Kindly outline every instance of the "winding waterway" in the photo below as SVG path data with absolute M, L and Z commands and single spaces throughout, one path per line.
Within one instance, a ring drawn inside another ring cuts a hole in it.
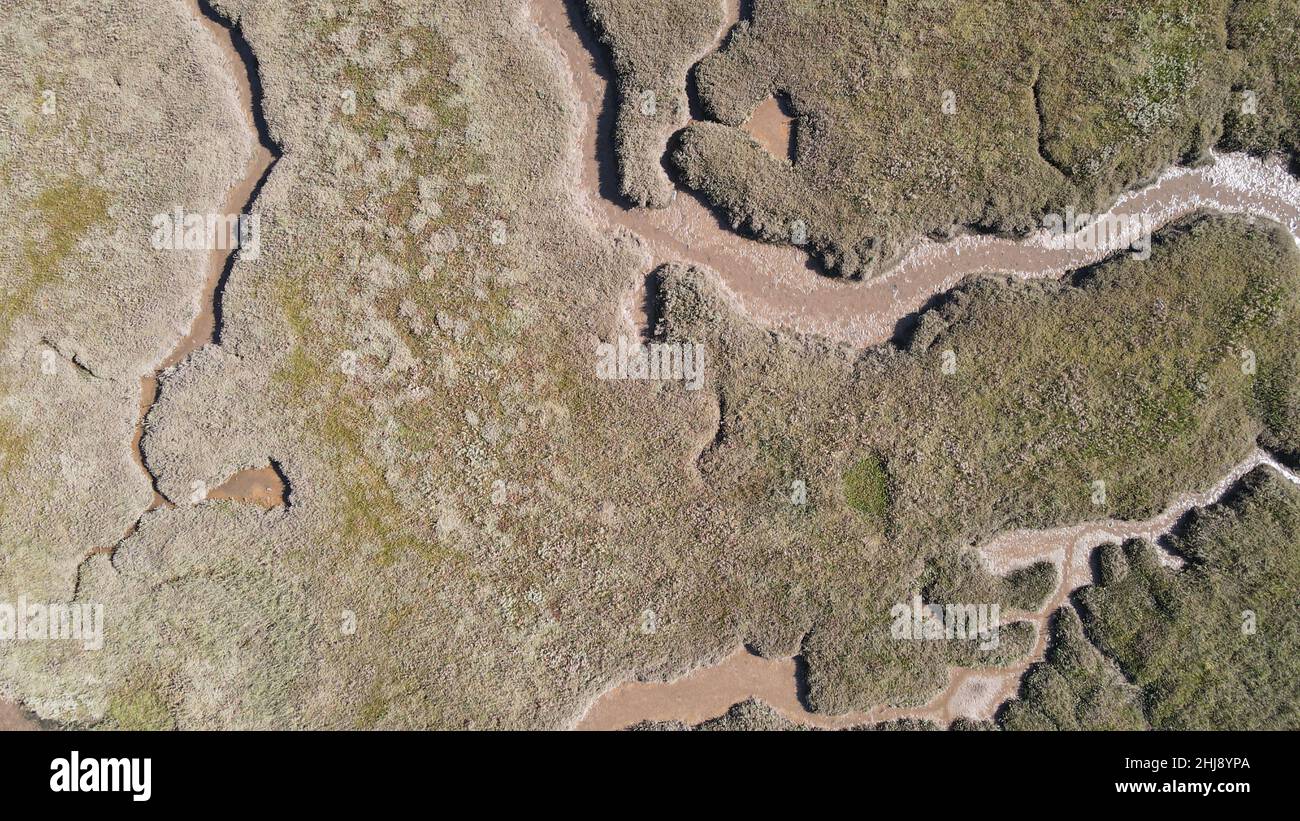
M 613 173 L 611 140 L 600 114 L 613 101 L 605 52 L 582 22 L 576 4 L 562 0 L 531 0 L 530 10 L 542 41 L 555 49 L 581 119 L 571 158 L 575 200 L 603 231 L 633 236 L 644 252 L 647 271 L 664 262 L 693 263 L 713 272 L 741 311 L 761 325 L 827 338 L 861 348 L 889 342 L 900 322 L 971 274 L 997 272 L 1028 278 L 1056 276 L 1097 261 L 1127 246 L 1136 236 L 1111 236 L 1108 242 L 1089 242 L 1082 235 L 1054 236 L 1044 230 L 1019 240 L 971 234 L 945 242 L 919 240 L 899 263 L 879 277 L 860 283 L 821 276 L 799 248 L 762 243 L 736 234 L 692 194 L 679 190 L 668 209 L 629 209 L 601 192 L 615 189 L 601 175 Z M 830 729 L 912 716 L 945 724 L 960 716 L 986 720 L 1015 693 L 1027 667 L 1045 656 L 1048 618 L 1077 588 L 1092 582 L 1090 557 L 1098 545 L 1139 537 L 1157 543 L 1189 509 L 1214 503 L 1250 469 L 1265 463 L 1299 485 L 1299 479 L 1262 451 L 1255 451 L 1212 488 L 1178 497 L 1162 514 L 1143 522 L 1100 521 L 1044 531 L 1019 531 L 998 536 L 977 549 L 988 569 L 999 574 L 1044 559 L 1058 566 L 1058 586 L 1038 612 L 1010 614 L 1012 618 L 1031 620 L 1039 630 L 1033 651 L 1012 667 L 949 669 L 949 685 L 927 704 L 909 709 L 881 705 L 860 713 L 837 716 L 810 713 L 799 700 L 797 659 L 761 659 L 740 646 L 726 658 L 671 681 L 626 681 L 598 697 L 578 723 L 579 729 L 618 729 L 646 720 L 696 723 L 723 714 L 730 706 L 751 697 L 763 700 L 787 720 Z M 1300 244 L 1300 183 L 1280 164 L 1240 154 L 1214 154 L 1211 165 L 1169 168 L 1148 186 L 1121 195 L 1103 219 L 1141 214 L 1152 231 L 1200 208 L 1281 222 Z M 778 157 L 790 127 L 776 100 L 758 108 L 745 129 Z M 644 277 L 630 283 L 619 309 L 629 327 L 645 332 Z M 707 54 L 718 47 L 739 18 L 739 0 L 723 0 L 728 14 Z
M 889 341 L 898 322 L 972 273 L 999 271 L 1028 278 L 1052 276 L 1100 260 L 1126 243 L 1088 247 L 1042 232 L 1020 240 L 969 235 L 944 243 L 922 240 L 888 273 L 866 282 L 842 281 L 819 275 L 800 248 L 760 243 L 734 233 L 694 196 L 682 191 L 665 210 L 628 209 L 601 194 L 601 170 L 614 167 L 597 119 L 608 99 L 606 58 L 564 0 L 532 0 L 530 8 L 544 41 L 554 45 L 567 71 L 574 99 L 584 118 L 574 159 L 575 194 L 603 229 L 636 237 L 645 253 L 647 270 L 669 261 L 693 263 L 715 272 L 738 306 L 757 323 L 864 347 Z M 740 647 L 724 660 L 669 682 L 626 682 L 613 687 L 593 703 L 577 726 L 586 729 L 617 729 L 645 720 L 703 721 L 750 697 L 759 698 L 791 721 L 822 727 L 840 727 L 904 717 L 927 718 L 944 724 L 959 716 L 988 719 L 1014 693 L 1027 666 L 1042 658 L 1046 648 L 1045 619 L 1079 587 L 1092 582 L 1090 556 L 1097 545 L 1133 538 L 1160 539 L 1190 508 L 1216 502 L 1246 471 L 1265 463 L 1299 485 L 1300 479 L 1257 451 L 1210 489 L 1178 498 L 1163 514 L 1144 522 L 1095 522 L 1045 531 L 1022 531 L 1001 535 L 977 549 L 987 568 L 999 574 L 1038 560 L 1052 561 L 1060 571 L 1058 587 L 1039 611 L 1011 615 L 1033 621 L 1040 629 L 1032 652 L 1013 667 L 949 669 L 949 685 L 927 705 L 914 708 L 879 707 L 838 717 L 808 712 L 799 700 L 796 659 L 762 659 Z M 1155 229 L 1199 208 L 1242 214 L 1282 222 L 1300 242 L 1300 183 L 1280 165 L 1237 154 L 1215 156 L 1211 166 L 1169 169 L 1150 185 L 1119 197 L 1109 214 L 1144 214 Z M 199 25 L 220 45 L 236 82 L 246 126 L 254 137 L 242 177 L 228 190 L 220 213 L 247 213 L 278 152 L 258 131 L 250 65 L 240 55 L 234 31 L 204 12 L 198 0 L 184 0 Z M 146 417 L 158 397 L 158 376 L 202 346 L 217 341 L 220 289 L 234 250 L 212 250 L 196 314 L 188 333 L 141 383 L 141 403 L 132 451 L 143 473 L 154 483 L 139 450 Z M 278 471 L 271 465 L 237 475 L 208 495 L 272 507 L 283 503 L 284 487 Z M 757 110 L 749 126 L 754 137 L 779 157 L 790 125 L 774 102 Z M 630 282 L 622 310 L 629 324 L 645 324 L 636 314 L 643 281 Z M 30 727 L 30 721 L 13 707 L 0 705 L 0 728 Z M 709 50 L 716 48 L 739 17 L 738 0 L 726 0 L 728 16 Z M 147 512 L 171 504 L 156 491 Z
M 820 275 L 799 247 L 760 242 L 735 233 L 692 194 L 680 189 L 668 209 L 629 209 L 602 194 L 602 173 L 613 174 L 612 143 L 600 113 L 612 100 L 607 78 L 611 77 L 605 51 L 576 16 L 573 5 L 565 0 L 531 0 L 531 11 L 544 40 L 559 51 L 583 122 L 573 176 L 578 199 L 607 232 L 626 232 L 641 243 L 650 266 L 674 261 L 701 265 L 716 273 L 725 289 L 751 319 L 766 326 L 824 337 L 863 348 L 891 340 L 899 321 L 915 313 L 935 295 L 950 290 L 971 273 L 1000 272 L 1028 278 L 1056 276 L 1107 257 L 1137 237 L 1095 245 L 1080 235 L 1055 236 L 1044 230 L 1019 240 L 985 235 L 965 235 L 943 243 L 921 238 L 894 267 L 869 281 L 850 281 Z M 1300 241 L 1300 183 L 1282 165 L 1242 154 L 1214 154 L 1214 163 L 1197 168 L 1171 167 L 1148 186 L 1123 194 L 1100 220 L 1144 213 L 1151 231 L 1201 208 L 1279 221 Z M 768 126 L 779 113 L 760 106 L 755 117 L 755 138 L 766 144 L 771 138 Z M 636 322 L 642 282 L 630 283 L 623 311 L 630 322 Z M 739 18 L 738 0 L 726 0 L 728 16 L 709 51 L 718 46 Z
M 251 151 L 245 162 L 242 175 L 229 189 L 218 211 L 223 217 L 249 213 L 260 186 L 278 157 L 278 150 L 257 129 L 253 85 L 253 69 L 239 52 L 234 28 L 221 23 L 210 9 L 204 10 L 201 0 L 183 0 L 197 24 L 215 43 L 225 58 L 227 68 L 234 80 L 245 128 L 251 137 Z M 155 479 L 145 463 L 141 446 L 146 418 L 159 396 L 159 378 L 164 371 L 180 364 L 192 353 L 204 345 L 217 342 L 220 290 L 238 249 L 233 247 L 217 247 L 209 251 L 203 287 L 196 299 L 196 312 L 188 331 L 153 371 L 141 378 L 141 399 L 132 446 L 135 460 L 154 488 L 153 500 L 145 513 L 173 505 L 157 489 Z M 206 497 L 232 499 L 272 507 L 267 500 L 284 495 L 278 474 L 267 466 L 248 477 L 234 476 Z M 126 535 L 130 536 L 136 529 L 134 524 Z
M 229 188 L 217 213 L 228 216 L 248 214 L 259 190 L 279 156 L 278 150 L 257 127 L 257 100 L 253 90 L 254 68 L 240 51 L 236 30 L 220 21 L 205 0 L 179 0 L 191 15 L 202 36 L 210 36 L 225 59 L 225 67 L 233 78 L 251 149 L 240 177 Z M 146 417 L 159 398 L 159 379 L 163 372 L 178 365 L 204 345 L 218 342 L 221 287 L 237 253 L 238 248 L 215 248 L 208 253 L 202 290 L 196 296 L 195 314 L 188 331 L 154 369 L 142 377 L 136 427 L 131 445 L 133 458 L 153 489 L 153 499 L 141 515 L 126 531 L 121 540 L 131 538 L 144 515 L 175 504 L 158 491 L 155 479 L 145 463 L 141 447 Z M 207 499 L 236 501 L 269 509 L 287 504 L 285 483 L 278 467 L 272 463 L 264 467 L 240 471 L 206 494 Z M 0 731 L 39 729 L 39 725 L 16 705 L 0 700 Z M 116 546 L 100 546 L 88 551 L 87 558 L 99 554 L 111 554 Z

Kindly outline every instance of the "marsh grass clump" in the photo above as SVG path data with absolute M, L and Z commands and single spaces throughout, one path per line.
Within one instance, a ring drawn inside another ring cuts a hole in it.
M 1175 570 L 1159 564 L 1154 546 L 1139 540 L 1104 548 L 1101 580 L 1077 593 L 1086 634 L 1141 691 L 1142 711 L 1156 729 L 1294 729 L 1300 726 L 1297 704 L 1300 694 L 1300 614 L 1295 593 L 1300 578 L 1300 490 L 1268 467 L 1259 467 L 1246 476 L 1225 501 L 1195 511 L 1186 527 L 1171 539 L 1168 548 L 1187 559 L 1187 565 Z
M 1148 729 L 1148 724 L 1143 715 L 1139 690 L 1127 682 L 1115 665 L 1087 641 L 1078 615 L 1072 607 L 1066 606 L 1057 610 L 1051 617 L 1051 637 L 1045 660 L 1032 666 L 1023 679 L 1018 696 L 998 710 L 997 723 L 1003 730 L 1129 730 Z
M 621 195 L 634 205 L 661 208 L 668 205 L 674 191 L 661 166 L 669 135 L 688 118 L 688 103 L 685 91 L 687 69 L 712 40 L 721 23 L 721 4 L 710 0 L 672 0 L 645 4 L 632 0 L 583 0 L 588 22 L 604 46 L 609 48 L 614 71 L 617 101 L 613 137 Z
M 987 573 L 974 553 L 943 553 L 927 570 L 923 594 L 926 601 L 947 602 L 1005 602 L 1009 607 L 1028 612 L 1036 612 L 1056 588 L 1059 576 L 1055 564 L 1049 561 L 1039 561 L 1012 571 L 1004 576 Z
M 1232 5 L 1227 21 L 1228 46 L 1243 58 L 1244 67 L 1235 81 L 1225 119 L 1224 147 L 1264 154 L 1280 151 L 1289 152 L 1293 169 L 1300 158 L 1300 78 L 1300 53 L 1294 45 L 1300 40 L 1300 4 L 1293 0 L 1240 0 Z
M 889 476 L 883 463 L 878 456 L 872 455 L 861 460 L 846 472 L 844 479 L 844 493 L 845 503 L 853 509 L 865 514 L 883 526 L 887 524 L 889 509 Z
M 1076 205 L 1090 212 L 1105 210 L 1121 192 L 1148 180 L 1173 163 L 1201 160 L 1229 128 L 1224 146 L 1258 151 L 1294 150 L 1296 85 L 1292 39 L 1296 17 L 1292 3 L 1227 4 L 1224 0 L 1136 3 L 959 3 L 942 7 L 926 2 L 847 5 L 755 0 L 752 19 L 698 65 L 696 75 L 704 118 L 683 130 L 670 159 L 686 185 L 725 212 L 733 228 L 769 242 L 803 244 L 833 274 L 858 277 L 880 273 L 922 236 L 947 237 L 960 230 L 1017 235 L 1041 225 L 1043 215 Z M 800 135 L 792 168 L 755 146 L 740 127 L 757 105 L 776 92 L 791 101 Z M 1244 115 L 1237 92 L 1250 89 L 1266 110 Z
M 863 726 L 855 729 L 880 732 L 904 732 L 937 731 L 943 728 L 931 720 L 912 718 L 903 718 Z

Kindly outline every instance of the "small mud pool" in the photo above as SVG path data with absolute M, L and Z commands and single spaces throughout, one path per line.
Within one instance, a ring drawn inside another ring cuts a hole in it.
M 40 725 L 26 714 L 21 708 L 10 702 L 0 700 L 0 732 L 13 731 L 32 731 L 41 729 Z
M 787 100 L 779 96 L 772 96 L 760 103 L 744 125 L 744 130 L 748 133 L 774 157 L 793 163 L 795 159 L 794 126 L 793 112 Z
M 285 481 L 275 466 L 269 464 L 265 467 L 240 471 L 220 486 L 209 491 L 206 498 L 210 500 L 228 500 L 258 506 L 268 510 L 287 506 Z

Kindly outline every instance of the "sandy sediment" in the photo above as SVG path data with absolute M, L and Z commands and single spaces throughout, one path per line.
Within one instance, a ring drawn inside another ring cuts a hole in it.
M 40 729 L 38 723 L 25 714 L 18 706 L 10 702 L 0 701 L 0 732 L 11 731 L 30 731 Z

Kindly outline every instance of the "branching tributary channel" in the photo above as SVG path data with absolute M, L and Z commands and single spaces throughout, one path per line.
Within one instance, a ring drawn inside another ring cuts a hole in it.
M 260 109 L 261 91 L 256 60 L 238 28 L 220 16 L 207 0 L 184 0 L 202 30 L 212 37 L 229 63 L 233 74 L 246 127 L 255 137 L 241 176 L 229 190 L 219 212 L 226 216 L 248 214 L 281 151 L 269 137 Z M 152 372 L 141 379 L 141 398 L 133 444 L 133 456 L 153 487 L 153 499 L 140 518 L 152 511 L 174 505 L 158 491 L 156 479 L 146 465 L 141 446 L 146 418 L 159 397 L 159 378 L 163 372 L 182 363 L 189 355 L 204 345 L 220 343 L 222 291 L 238 257 L 238 247 L 217 247 L 208 252 L 203 288 L 198 300 L 198 309 L 188 332 Z M 284 502 L 284 482 L 279 472 L 272 463 L 266 467 L 241 472 L 207 494 L 207 498 L 245 501 L 268 507 Z M 123 537 L 128 539 L 139 526 L 139 518 Z
M 600 175 L 612 172 L 610 136 L 599 127 L 602 107 L 612 102 L 607 56 L 583 23 L 577 5 L 565 0 L 531 0 L 531 11 L 543 42 L 556 49 L 583 119 L 571 157 L 575 198 L 588 205 L 600 230 L 633 234 L 646 252 L 648 271 L 665 262 L 691 263 L 716 273 L 740 310 L 757 323 L 864 347 L 890 342 L 900 324 L 971 273 L 998 272 L 1029 278 L 1055 276 L 1100 260 L 1123 247 L 1090 244 L 1042 232 L 1019 239 L 972 235 L 941 243 L 922 239 L 890 272 L 866 282 L 840 281 L 817 274 L 800 248 L 761 243 L 733 233 L 695 196 L 680 189 L 668 209 L 629 209 L 601 194 L 618 188 Z M 787 718 L 804 724 L 839 727 L 906 717 L 927 718 L 943 724 L 961 715 L 988 719 L 1015 692 L 1026 668 L 1045 654 L 1047 618 L 1079 587 L 1092 582 L 1089 557 L 1096 546 L 1135 537 L 1159 541 L 1190 508 L 1215 503 L 1246 471 L 1265 463 L 1300 485 L 1300 479 L 1257 450 L 1207 492 L 1182 495 L 1162 514 L 1146 522 L 1094 522 L 1050 530 L 1004 534 L 978 550 L 989 570 L 1001 573 L 1041 559 L 1054 562 L 1059 572 L 1057 588 L 1040 611 L 1013 616 L 1035 622 L 1039 636 L 1031 653 L 1011 668 L 950 669 L 949 686 L 925 706 L 903 710 L 881 706 L 853 715 L 827 716 L 808 712 L 800 701 L 797 659 L 762 659 L 741 648 L 672 682 L 623 682 L 596 699 L 577 726 L 586 729 L 615 729 L 646 720 L 674 720 L 695 723 L 717 716 L 744 698 L 759 697 Z M 1152 231 L 1200 208 L 1275 220 L 1300 235 L 1300 182 L 1280 167 L 1243 154 L 1215 155 L 1213 165 L 1167 170 L 1152 185 L 1121 195 L 1107 216 L 1144 214 Z M 629 326 L 636 326 L 643 281 L 630 282 L 621 310 Z M 739 17 L 738 0 L 724 0 L 729 15 L 709 51 L 718 48 Z M 751 131 L 761 144 L 781 148 L 768 123 Z M 762 115 L 775 122 L 779 111 Z

